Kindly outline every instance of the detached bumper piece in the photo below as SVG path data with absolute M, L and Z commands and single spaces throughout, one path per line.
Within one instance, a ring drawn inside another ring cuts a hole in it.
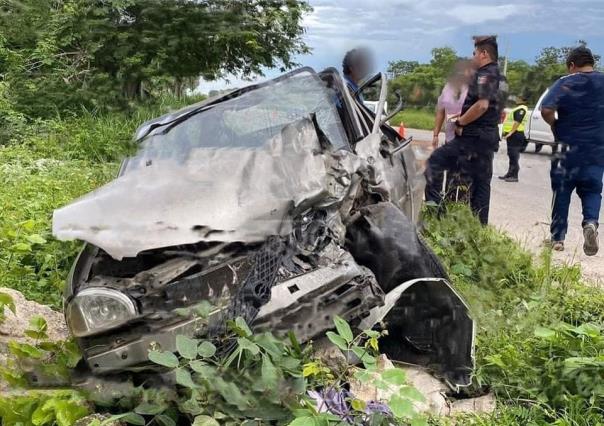
M 441 378 L 455 391 L 471 384 L 471 376 L 474 366 L 474 351 L 475 325 L 463 300 L 446 280 L 437 278 L 423 278 L 409 281 L 397 287 L 386 295 L 385 305 L 372 310 L 371 315 L 360 324 L 364 328 L 368 328 L 381 322 L 383 327 L 388 330 L 388 335 L 380 339 L 380 348 L 390 359 L 406 363 L 424 366 Z

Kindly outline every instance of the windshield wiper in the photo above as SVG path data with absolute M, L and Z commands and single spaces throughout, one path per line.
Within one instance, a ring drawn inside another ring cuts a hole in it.
M 208 109 L 215 105 L 205 105 L 194 109 L 169 121 L 151 124 L 147 130 L 136 140 L 139 142 L 145 139 L 152 132 L 160 127 L 169 126 L 160 133 L 164 135 L 167 133 L 175 126 L 185 121 L 191 117 Z

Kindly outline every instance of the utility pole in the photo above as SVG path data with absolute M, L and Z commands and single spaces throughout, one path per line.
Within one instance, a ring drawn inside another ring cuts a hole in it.
M 509 41 L 506 42 L 505 54 L 504 67 L 503 71 L 503 75 L 507 77 L 509 54 Z

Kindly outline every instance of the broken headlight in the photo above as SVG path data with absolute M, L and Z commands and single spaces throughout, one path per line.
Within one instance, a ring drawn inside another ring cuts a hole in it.
M 78 293 L 69 304 L 66 311 L 66 319 L 72 333 L 77 337 L 82 337 L 108 330 L 116 327 L 136 317 L 137 311 L 134 302 L 126 295 L 118 291 L 105 288 L 88 288 Z

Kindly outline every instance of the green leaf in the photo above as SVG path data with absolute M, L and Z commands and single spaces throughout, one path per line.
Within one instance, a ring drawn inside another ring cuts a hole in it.
M 292 357 L 288 357 L 279 361 L 279 364 L 282 369 L 287 370 L 291 372 L 294 372 L 298 370 L 301 364 L 301 360 Z
M 348 323 L 342 318 L 338 316 L 335 316 L 334 321 L 337 330 L 339 335 L 348 343 L 352 342 L 354 338 L 352 331 Z
M 189 337 L 182 335 L 176 335 L 176 347 L 178 352 L 182 357 L 186 359 L 193 360 L 197 358 L 197 349 L 199 344 L 199 340 L 189 338 Z
M 156 415 L 161 413 L 165 411 L 165 407 L 161 405 L 145 402 L 143 402 L 134 409 L 134 412 L 138 414 L 145 415 Z
M 45 244 L 47 241 L 41 236 L 37 234 L 30 234 L 32 235 L 28 235 L 26 238 L 30 243 L 35 244 Z
M 307 408 L 293 408 L 292 413 L 295 418 L 304 417 L 312 417 L 314 413 L 313 411 Z
M 149 360 L 156 364 L 170 368 L 175 368 L 179 366 L 179 362 L 177 357 L 171 352 L 163 351 L 165 352 L 155 351 L 149 351 Z
M 302 370 L 303 377 L 309 377 L 315 375 L 320 374 L 322 370 L 318 362 L 309 362 L 303 366 L 303 372 Z
M 278 381 L 278 374 L 277 370 L 274 365 L 271 361 L 269 357 L 265 355 L 262 356 L 261 376 L 263 383 L 268 390 L 276 386 Z
M 35 315 L 30 319 L 29 326 L 30 328 L 24 331 L 27 336 L 39 340 L 48 338 L 47 333 L 47 323 L 45 319 L 39 315 Z
M 425 401 L 425 396 L 418 390 L 415 387 L 411 386 L 403 386 L 399 391 L 399 395 L 409 399 L 421 402 Z
M 8 345 L 9 349 L 11 353 L 19 358 L 27 358 L 38 359 L 43 358 L 44 352 L 32 345 L 23 343 L 18 343 L 14 341 L 10 341 Z
M 55 407 L 56 422 L 58 426 L 71 426 L 78 420 L 84 417 L 90 413 L 87 407 L 75 401 L 67 401 L 63 400 L 56 402 Z
M 176 426 L 176 422 L 170 417 L 166 415 L 162 414 L 158 415 L 154 418 L 155 422 L 159 425 L 166 426 Z
M 35 221 L 34 221 L 30 219 L 30 220 L 25 221 L 20 223 L 19 225 L 25 230 L 27 231 L 31 231 L 34 229 L 35 225 Z
M 258 345 L 257 345 L 248 339 L 244 337 L 241 337 L 237 339 L 237 341 L 239 346 L 242 350 L 246 350 L 250 352 L 254 356 L 258 354 L 260 350 L 259 349 Z
M 374 337 L 371 337 L 366 344 L 366 345 L 370 347 L 375 351 L 379 351 L 379 346 L 378 339 Z
M 372 379 L 373 375 L 368 371 L 364 369 L 359 369 L 361 370 L 357 370 L 354 374 L 354 377 L 360 382 L 363 384 L 367 383 Z
M 550 340 L 556 336 L 556 332 L 553 330 L 548 328 L 542 327 L 537 327 L 534 333 L 536 337 L 542 338 L 548 340 Z
M 378 331 L 374 330 L 365 330 L 363 331 L 368 337 L 373 338 L 378 338 L 380 337 L 380 333 Z
M 327 338 L 336 346 L 340 349 L 344 351 L 348 351 L 348 345 L 345 339 L 335 333 L 330 331 L 326 333 Z
M 9 294 L 0 292 L 0 317 L 2 317 L 4 313 L 4 307 L 7 307 L 14 315 L 16 312 L 16 307 L 13 299 Z
M 74 368 L 78 363 L 82 357 L 79 347 L 74 341 L 68 341 L 63 343 L 63 352 L 65 359 L 66 366 L 70 368 Z
M 308 417 L 301 417 L 297 418 L 288 424 L 288 426 L 317 426 L 317 423 L 314 417 L 306 416 Z
M 176 370 L 176 383 L 180 385 L 181 386 L 186 387 L 192 389 L 197 388 L 198 386 L 193 380 L 190 372 L 184 368 L 180 368 Z
M 238 316 L 235 320 L 235 324 L 234 331 L 241 337 L 249 337 L 253 334 L 251 330 L 243 318 L 239 317 Z
M 398 418 L 411 418 L 414 414 L 414 408 L 412 403 L 408 400 L 401 397 L 395 394 L 389 401 L 389 406 L 393 414 Z
M 388 369 L 382 372 L 381 375 L 382 379 L 389 383 L 393 385 L 406 385 L 406 374 L 402 369 L 394 368 L 392 369 Z
M 199 401 L 194 397 L 193 396 L 182 403 L 181 403 L 179 407 L 182 412 L 192 415 L 198 415 L 202 413 L 203 412 L 203 408 Z
M 251 407 L 252 403 L 250 399 L 252 395 L 244 395 L 240 387 L 239 383 L 228 382 L 220 376 L 215 376 L 212 382 L 213 386 L 230 405 L 234 405 L 241 411 L 247 410 Z
M 103 421 L 100 425 L 105 426 L 110 425 L 116 422 L 120 421 L 135 425 L 144 426 L 146 423 L 144 418 L 140 415 L 133 412 L 130 412 L 112 416 Z
M 282 347 L 283 344 L 277 339 L 269 333 L 264 333 L 255 337 L 254 342 L 268 353 L 271 355 L 272 359 L 276 361 L 282 357 L 284 351 Z
M 485 360 L 488 362 L 487 365 L 494 365 L 502 369 L 506 369 L 506 365 L 501 356 L 501 354 L 497 354 L 493 355 L 485 356 Z
M 146 423 L 145 419 L 141 415 L 134 413 L 126 413 L 126 415 L 119 420 L 121 420 L 129 424 L 142 426 L 146 425 Z
M 296 337 L 294 332 L 292 330 L 288 331 L 288 338 L 293 349 L 295 354 L 299 356 L 302 355 L 303 350 L 300 344 L 300 343 Z
M 204 300 L 198 304 L 193 307 L 193 309 L 198 316 L 204 319 L 208 318 L 211 313 L 216 309 L 213 305 L 206 300 Z
M 364 412 L 367 406 L 367 405 L 364 401 L 357 399 L 353 399 L 351 405 L 354 411 Z
M 49 407 L 48 402 L 40 406 L 32 413 L 31 420 L 32 424 L 36 426 L 52 423 L 55 417 L 55 413 L 53 409 Z
M 197 373 L 198 373 L 205 379 L 210 380 L 215 374 L 215 368 L 202 361 L 196 360 L 197 361 L 192 361 L 189 365 L 190 368 Z
M 367 349 L 359 347 L 354 347 L 353 346 L 352 351 L 364 364 L 375 364 L 377 361 L 375 357 L 369 353 Z
M 48 341 L 44 341 L 36 345 L 38 348 L 48 352 L 56 352 L 61 350 L 61 346 L 60 344 Z
M 215 355 L 216 351 L 216 349 L 215 345 L 208 341 L 203 341 L 199 346 L 197 350 L 199 355 L 200 356 L 204 358 L 209 358 Z
M 21 243 L 14 244 L 11 248 L 13 250 L 19 252 L 30 252 L 32 248 L 31 249 L 31 245 L 23 242 L 19 242 Z
M 213 418 L 206 415 L 196 416 L 192 424 L 192 426 L 220 426 L 220 424 L 214 419 Z

